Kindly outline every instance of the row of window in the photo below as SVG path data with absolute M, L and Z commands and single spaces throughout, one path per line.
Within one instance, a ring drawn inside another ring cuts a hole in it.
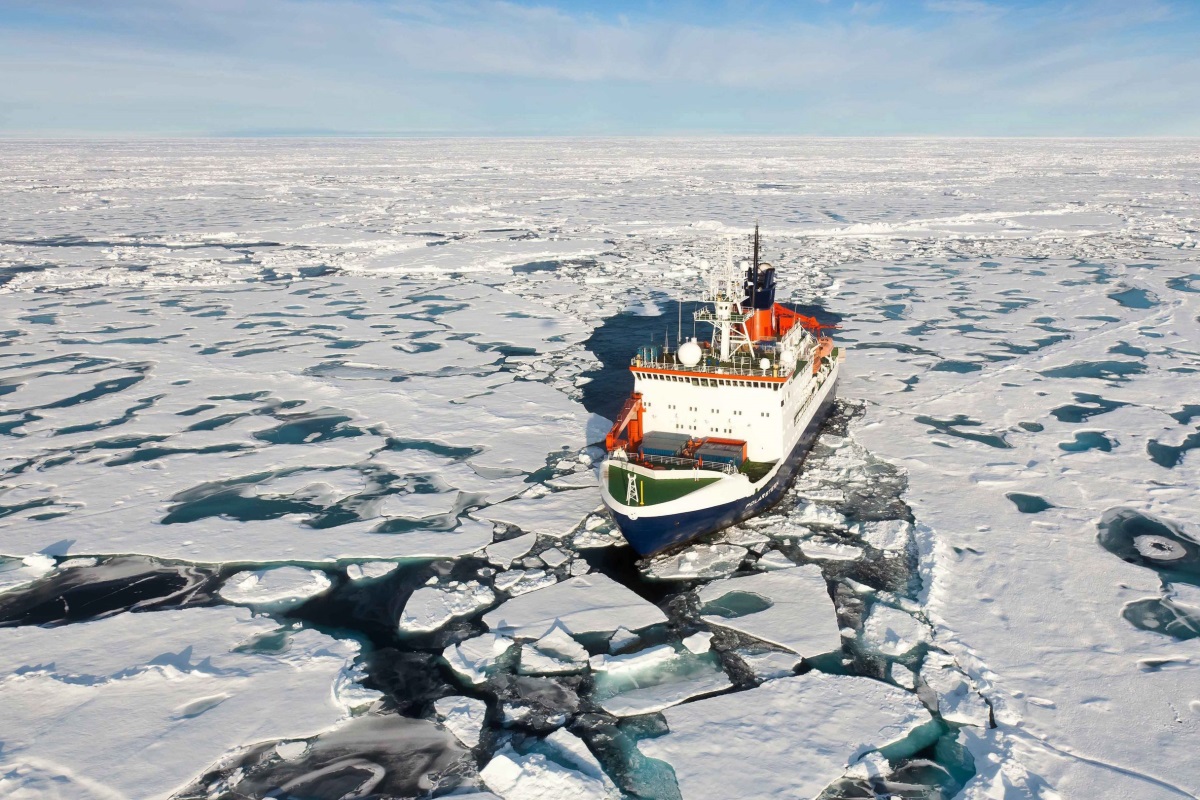
M 778 391 L 783 384 L 782 382 L 773 382 L 749 380 L 740 380 L 720 378 L 701 378 L 669 374 L 653 373 L 638 373 L 638 378 L 688 383 L 692 385 L 708 387 L 725 386 L 731 386 L 761 388 L 768 388 Z

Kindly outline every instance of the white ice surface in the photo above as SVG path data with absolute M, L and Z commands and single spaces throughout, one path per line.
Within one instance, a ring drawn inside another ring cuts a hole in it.
M 475 513 L 480 517 L 496 522 L 502 522 L 516 526 L 528 532 L 559 538 L 564 537 L 577 527 L 589 513 L 597 509 L 599 504 L 598 493 L 592 489 L 576 489 L 554 492 L 539 497 L 513 499 L 492 506 Z
M 1148 569 L 1126 565 L 1097 545 L 1095 521 L 1109 507 L 1129 504 L 1195 529 L 1200 452 L 1191 450 L 1171 469 L 1148 458 L 1150 440 L 1178 446 L 1197 426 L 1172 417 L 1194 394 L 1198 301 L 1194 141 L 702 140 L 628 144 L 575 140 L 556 142 L 281 142 L 72 143 L 14 142 L 0 153 L 1 265 L 18 269 L 0 291 L 6 338 L 0 378 L 16 390 L 0 398 L 12 428 L 0 450 L 0 505 L 35 503 L 0 519 L 0 547 L 7 555 L 145 553 L 201 562 L 298 562 L 461 555 L 491 544 L 491 526 L 435 518 L 403 532 L 380 533 L 377 486 L 338 501 L 360 519 L 330 528 L 312 527 L 313 510 L 245 521 L 219 516 L 161 525 L 184 494 L 221 481 L 241 481 L 238 497 L 261 503 L 258 484 L 291 483 L 317 508 L 359 485 L 346 471 L 388 470 L 405 492 L 421 480 L 496 504 L 526 491 L 525 476 L 604 436 L 578 402 L 582 370 L 593 361 L 580 344 L 602 316 L 655 305 L 648 292 L 694 288 L 697 259 L 721 257 L 721 233 L 743 235 L 757 216 L 780 265 L 780 297 L 822 304 L 844 316 L 837 340 L 850 349 L 840 394 L 866 403 L 850 436 L 907 473 L 924 591 L 921 608 L 935 639 L 997 708 L 998 729 L 965 733 L 981 772 L 968 794 L 1158 798 L 1200 794 L 1195 643 L 1132 627 L 1121 615 L 1127 603 L 1164 596 L 1160 579 Z M 256 438 L 291 414 L 321 410 L 345 414 L 361 435 L 285 445 Z M 849 457 L 815 485 L 796 483 L 818 505 L 870 484 Z M 1146 370 L 1122 380 L 1044 375 L 1054 367 L 1105 360 L 1140 363 Z M 1077 425 L 1054 416 L 1078 391 L 1130 404 Z M 1006 448 L 948 434 L 917 418 L 949 419 L 969 415 L 961 434 L 1003 435 Z M 1116 444 L 1110 452 L 1061 450 L 1081 430 L 1104 431 Z M 524 277 L 510 273 L 517 263 L 585 256 L 594 260 Z M 85 403 L 61 403 L 109 378 L 142 381 Z M 1055 509 L 1022 515 L 1004 495 L 1014 491 L 1044 496 Z M 1109 295 L 1130 287 L 1148 289 L 1156 305 L 1123 306 Z M 296 406 L 269 414 L 264 400 L 209 399 L 255 392 Z M 900 535 L 879 531 L 888 557 L 900 557 Z M 70 373 L 72 353 L 102 364 Z M 777 200 L 747 215 L 746 196 Z M 337 272 L 306 279 L 299 270 L 320 265 Z M 503 358 L 497 343 L 537 353 Z M 389 437 L 426 448 L 385 449 Z M 821 446 L 854 447 L 824 435 Z
M 337 723 L 347 712 L 335 699 L 332 686 L 358 651 L 358 644 L 309 630 L 288 632 L 289 646 L 282 652 L 248 652 L 235 649 L 278 628 L 276 623 L 242 608 L 218 607 L 127 614 L 55 628 L 24 627 L 0 629 L 0 723 L 4 736 L 0 775 L 25 771 L 30 787 L 52 787 L 64 797 L 165 797 L 182 787 L 232 749 L 271 739 L 310 736 Z M 16 797 L 27 780 L 19 777 L 4 790 Z
M 480 773 L 487 786 L 506 800 L 556 800 L 560 798 L 585 798 L 589 800 L 616 800 L 620 794 L 595 757 L 582 740 L 563 729 L 557 729 L 539 742 L 540 751 L 521 754 L 508 745 L 502 747 Z
M 729 578 L 711 582 L 699 590 L 701 604 L 716 600 L 733 591 L 756 595 L 770 601 L 770 607 L 758 612 L 730 618 L 713 615 L 703 615 L 704 621 L 713 626 L 729 628 L 789 649 L 803 656 L 809 656 L 840 649 L 841 640 L 836 618 L 824 578 L 816 565 L 807 565 L 747 576 Z
M 574 635 L 613 631 L 620 627 L 636 630 L 667 621 L 665 615 L 656 607 L 627 588 L 600 574 L 592 574 L 572 578 L 509 600 L 484 616 L 484 623 L 493 631 L 524 640 L 541 638 L 558 624 Z
M 472 684 L 483 683 L 499 657 L 503 655 L 513 643 L 512 639 L 492 633 L 485 633 L 448 647 L 443 652 L 443 658 L 456 673 Z
M 238 572 L 228 578 L 219 591 L 219 595 L 228 602 L 252 607 L 261 610 L 282 610 L 296 606 L 328 590 L 332 584 L 325 572 L 287 566 Z
M 476 581 L 466 581 L 453 586 L 424 586 L 414 591 L 405 604 L 398 621 L 398 627 L 401 633 L 425 633 L 437 630 L 456 617 L 467 616 L 495 601 L 495 595 L 489 587 Z
M 691 580 L 701 578 L 714 578 L 730 574 L 737 569 L 747 554 L 746 548 L 730 544 L 713 544 L 699 543 L 677 553 L 656 557 L 650 560 L 645 569 L 645 575 L 660 580 Z
M 473 748 L 479 744 L 482 727 L 484 723 L 487 709 L 486 703 L 479 699 L 463 696 L 442 697 L 434 703 L 435 712 L 439 720 L 468 748 Z
M 40 554 L 33 554 L 20 559 L 6 559 L 0 562 L 0 594 L 28 585 L 47 575 L 55 569 L 56 563 L 54 558 Z
M 871 609 L 863 624 L 863 638 L 867 647 L 888 656 L 900 656 L 906 654 L 928 638 L 924 624 L 906 612 L 877 602 Z
M 902 739 L 931 719 L 914 695 L 864 677 L 833 676 L 814 671 L 804 675 L 774 679 L 752 690 L 695 701 L 663 711 L 670 733 L 638 743 L 642 753 L 669 763 L 674 770 L 684 800 L 742 798 L 813 797 L 867 752 Z

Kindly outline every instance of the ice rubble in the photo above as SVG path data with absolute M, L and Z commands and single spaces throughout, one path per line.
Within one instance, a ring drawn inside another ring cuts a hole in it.
M 263 740 L 313 735 L 348 714 L 330 689 L 358 651 L 358 644 L 306 629 L 286 631 L 288 647 L 280 651 L 254 649 L 253 640 L 277 630 L 276 622 L 235 606 L 124 614 L 57 628 L 0 628 L 0 695 L 0 728 L 6 732 L 0 775 L 25 774 L 5 790 L 19 795 L 26 778 L 32 791 L 47 780 L 67 795 L 166 797 L 231 750 Z
M 641 651 L 619 655 L 596 655 L 589 660 L 595 683 L 594 696 L 605 711 L 617 717 L 632 716 L 660 711 L 691 698 L 728 689 L 733 685 L 716 658 L 706 657 L 707 647 L 698 654 L 686 647 L 679 649 L 665 643 Z
M 443 658 L 454 672 L 471 684 L 480 684 L 486 680 L 490 671 L 513 644 L 513 639 L 493 633 L 485 633 L 448 647 L 443 652 Z
M 650 560 L 645 569 L 645 573 L 650 577 L 661 580 L 688 580 L 718 577 L 734 573 L 746 557 L 747 549 L 736 545 L 728 544 L 708 544 L 700 543 L 677 553 L 656 557 Z
M 931 723 L 931 717 L 914 695 L 864 677 L 829 675 L 814 671 L 801 676 L 779 678 L 747 691 L 694 701 L 663 711 L 670 732 L 660 737 L 641 741 L 638 746 L 643 753 L 672 765 L 684 800 L 737 798 L 812 797 L 844 772 L 845 768 L 877 748 L 906 741 L 910 753 L 924 745 L 920 731 Z
M 819 568 L 812 564 L 747 576 L 728 578 L 711 582 L 698 592 L 701 604 L 711 604 L 732 593 L 747 594 L 761 598 L 769 604 L 766 608 L 737 616 L 702 615 L 702 619 L 710 625 L 732 629 L 791 650 L 803 656 L 812 656 L 841 649 L 841 637 L 825 580 Z
M 219 591 L 219 595 L 228 602 L 248 606 L 261 610 L 282 610 L 296 606 L 328 590 L 333 583 L 324 572 L 288 566 L 238 572 L 228 578 Z

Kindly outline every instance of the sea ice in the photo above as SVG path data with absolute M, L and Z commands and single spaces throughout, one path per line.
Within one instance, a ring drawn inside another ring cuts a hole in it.
M 399 630 L 403 633 L 425 633 L 437 630 L 454 618 L 469 615 L 491 604 L 496 596 L 490 588 L 476 581 L 466 581 L 453 586 L 426 586 L 415 590 L 406 603 L 398 621 Z
M 733 593 L 749 594 L 763 599 L 769 605 L 761 610 L 737 616 L 722 616 L 706 613 L 701 618 L 710 625 L 732 629 L 791 650 L 805 657 L 841 649 L 841 637 L 825 580 L 819 568 L 814 565 L 806 565 L 741 577 L 734 577 L 711 582 L 698 592 L 703 607 Z
M 221 597 L 231 603 L 250 606 L 259 610 L 282 610 L 296 606 L 328 590 L 332 584 L 328 576 L 324 572 L 289 566 L 238 572 L 228 578 L 219 591 Z
M 346 567 L 346 574 L 352 581 L 371 580 L 383 577 L 391 573 L 399 566 L 397 562 L 385 561 L 368 561 L 360 563 L 351 564 Z
M 517 537 L 497 542 L 485 548 L 485 553 L 489 562 L 501 568 L 506 569 L 515 561 L 528 553 L 536 545 L 536 536 L 532 534 L 524 534 Z
M 486 703 L 475 698 L 460 696 L 452 696 L 439 699 L 434 704 L 435 713 L 440 721 L 468 748 L 475 748 L 479 743 L 487 709 Z
M 863 638 L 867 645 L 876 651 L 889 656 L 900 656 L 909 652 L 919 644 L 928 638 L 924 624 L 906 612 L 877 602 L 871 609 L 863 625 Z
M 643 569 L 648 577 L 660 580 L 688 580 L 713 578 L 728 575 L 736 571 L 746 556 L 747 548 L 730 544 L 696 544 L 681 552 L 650 559 Z
M 902 550 L 906 545 L 912 530 L 911 524 L 904 520 L 885 520 L 871 522 L 857 523 L 851 527 L 851 532 L 858 535 L 868 544 L 878 549 L 888 551 Z
M 479 684 L 485 681 L 499 658 L 503 656 L 513 644 L 513 639 L 492 633 L 485 633 L 444 649 L 442 656 L 454 672 L 473 684 Z
M 523 755 L 507 745 L 501 748 L 480 774 L 486 785 L 505 800 L 559 800 L 567 797 L 609 800 L 616 800 L 621 796 L 582 742 L 567 732 L 559 729 L 541 742 L 544 752 L 533 752 Z
M 230 606 L 124 614 L 56 628 L 0 628 L 0 696 L 0 728 L 6 732 L 0 775 L 18 774 L 27 769 L 31 788 L 40 785 L 38 775 L 52 775 L 61 796 L 167 797 L 229 752 L 264 740 L 310 736 L 334 724 L 347 713 L 335 700 L 331 687 L 358 650 L 358 645 L 305 628 L 286 632 L 287 647 L 279 651 L 254 649 L 248 643 L 277 629 L 277 622 L 244 609 Z M 5 790 L 19 797 L 24 778 Z
M 496 575 L 493 582 L 496 589 L 505 592 L 513 597 L 553 585 L 557 580 L 556 576 L 541 569 L 533 569 L 529 570 L 512 570 L 503 572 Z
M 484 623 L 492 630 L 522 640 L 539 639 L 559 624 L 573 635 L 614 631 L 620 627 L 637 630 L 666 621 L 666 616 L 656 607 L 600 573 L 572 578 L 509 600 L 484 616 Z
M 56 563 L 54 558 L 40 554 L 28 555 L 22 559 L 0 560 L 0 594 L 30 584 L 53 571 Z
M 543 675 L 581 672 L 589 666 L 587 651 L 580 645 L 561 627 L 556 627 L 536 642 L 522 645 L 518 671 L 523 674 L 539 674 Z
M 595 682 L 594 697 L 605 711 L 619 717 L 657 712 L 691 698 L 728 689 L 733 685 L 716 659 L 708 655 L 698 656 L 686 648 L 681 652 L 670 645 L 657 645 L 638 652 L 619 655 L 597 655 L 589 659 Z
M 670 732 L 662 736 L 641 741 L 637 746 L 645 755 L 668 762 L 674 770 L 684 800 L 744 798 L 813 797 L 866 754 L 884 746 L 905 742 L 896 749 L 911 753 L 928 743 L 917 731 L 932 724 L 930 716 L 914 695 L 865 677 L 829 675 L 814 671 L 801 676 L 777 678 L 747 691 L 698 700 L 663 711 Z
M 587 489 L 573 489 L 554 492 L 535 498 L 518 498 L 493 505 L 474 513 L 484 519 L 514 525 L 525 531 L 560 538 L 572 532 L 600 503 L 596 491 Z

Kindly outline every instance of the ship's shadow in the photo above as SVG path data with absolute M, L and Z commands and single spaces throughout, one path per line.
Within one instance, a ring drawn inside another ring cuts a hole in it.
M 693 313 L 702 303 L 658 300 L 657 305 L 662 313 L 654 316 L 625 312 L 606 318 L 583 344 L 601 361 L 601 366 L 582 374 L 592 380 L 582 387 L 582 401 L 587 411 L 613 420 L 632 391 L 633 379 L 628 367 L 639 347 L 655 345 L 661 347 L 666 340 L 673 349 L 681 334 L 684 340 L 694 335 L 704 341 L 711 337 L 711 325 L 694 323 Z M 816 305 L 786 303 L 788 307 L 815 318 L 824 325 L 838 325 L 842 319 L 840 315 Z

